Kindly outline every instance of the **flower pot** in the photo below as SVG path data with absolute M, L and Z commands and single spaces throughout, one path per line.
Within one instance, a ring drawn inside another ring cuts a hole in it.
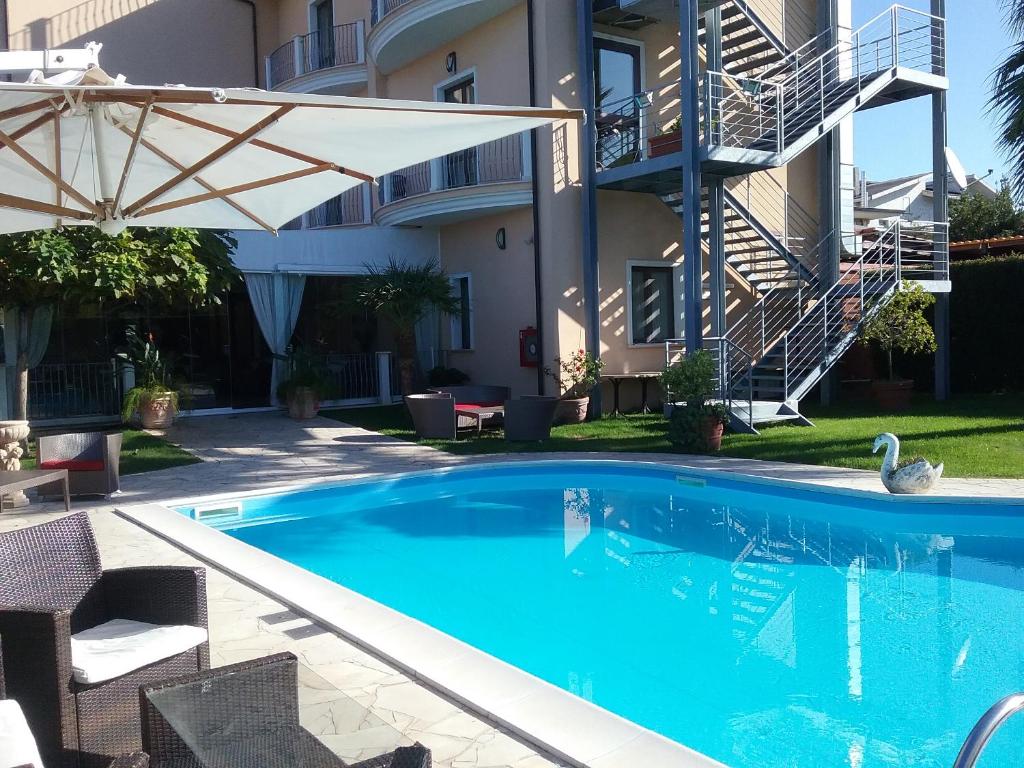
M 142 428 L 147 429 L 164 429 L 170 426 L 173 422 L 176 412 L 173 393 L 167 392 L 144 399 L 146 402 L 140 403 L 139 412 Z
M 901 411 L 909 409 L 913 390 L 913 380 L 904 379 L 895 381 L 885 380 L 873 380 L 871 387 L 872 393 L 877 402 L 885 409 L 891 411 Z
M 586 420 L 589 403 L 589 397 L 584 397 L 580 398 L 569 398 L 561 399 L 558 404 L 555 413 L 554 424 L 566 424 L 581 423 Z
M 666 155 L 682 151 L 681 131 L 677 130 L 656 136 L 653 136 L 648 139 L 649 148 L 648 155 L 652 158 Z
M 291 418 L 298 420 L 305 420 L 313 418 L 318 414 L 320 404 L 317 394 L 312 388 L 306 387 L 296 387 L 292 391 L 288 399 L 288 411 Z
M 724 430 L 724 423 L 718 418 L 714 416 L 706 416 L 701 425 L 702 435 L 709 451 L 719 451 L 721 447 L 721 443 Z

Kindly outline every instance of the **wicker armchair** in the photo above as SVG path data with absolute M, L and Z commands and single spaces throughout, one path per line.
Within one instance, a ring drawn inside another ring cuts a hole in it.
M 455 406 L 455 400 L 450 394 L 415 394 L 405 396 L 404 400 L 412 419 L 416 434 L 419 438 L 430 439 L 455 440 L 457 436 Z
M 47 767 L 88 768 L 108 766 L 112 758 L 142 747 L 137 689 L 144 683 L 209 668 L 209 642 L 94 685 L 76 682 L 72 666 L 71 635 L 115 618 L 165 625 L 187 625 L 207 629 L 207 604 L 204 568 L 185 567 L 145 567 L 102 571 L 94 536 L 87 514 L 77 513 L 44 524 L 0 534 L 0 635 L 3 639 L 3 672 L 8 696 L 20 702 Z
M 72 433 L 39 437 L 37 441 L 39 469 L 68 469 L 69 493 L 73 496 L 96 495 L 108 496 L 119 491 L 119 463 L 122 440 L 122 433 Z M 59 495 L 64 492 L 58 483 L 42 486 L 39 490 L 40 495 Z
M 555 397 L 529 396 L 513 400 L 507 400 L 504 405 L 504 422 L 505 440 L 510 441 L 540 441 L 548 439 L 559 400 Z
M 348 766 L 299 723 L 298 663 L 294 653 L 281 653 L 143 686 L 140 691 L 144 748 L 150 754 L 153 768 L 206 765 L 160 712 L 160 696 L 173 691 L 176 700 L 170 705 L 177 711 L 187 712 L 190 742 L 202 745 L 204 758 L 216 754 L 216 763 L 235 768 L 394 768 L 431 768 L 430 750 L 418 743 Z

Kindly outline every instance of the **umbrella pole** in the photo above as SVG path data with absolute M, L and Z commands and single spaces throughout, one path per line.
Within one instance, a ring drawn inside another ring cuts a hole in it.
M 94 147 L 94 154 L 101 198 L 106 220 L 113 219 L 116 212 L 112 210 L 112 206 L 114 195 L 114 188 L 105 150 L 104 121 L 102 113 L 103 105 L 94 103 L 89 106 L 92 127 Z

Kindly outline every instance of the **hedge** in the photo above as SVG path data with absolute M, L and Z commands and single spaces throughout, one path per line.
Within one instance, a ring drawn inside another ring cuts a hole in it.
M 987 392 L 1009 390 L 1024 390 L 1024 253 L 951 263 L 952 292 L 950 296 L 951 356 L 952 387 L 955 392 Z

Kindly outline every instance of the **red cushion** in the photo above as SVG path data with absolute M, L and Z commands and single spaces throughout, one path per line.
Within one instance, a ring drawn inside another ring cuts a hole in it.
M 70 471 L 102 471 L 105 469 L 103 460 L 79 460 L 71 459 L 69 460 L 56 460 L 46 461 L 39 464 L 39 468 L 44 470 L 59 469 L 66 469 Z
M 503 406 L 503 401 L 494 401 L 492 402 L 457 402 L 455 407 L 462 408 L 487 408 Z

